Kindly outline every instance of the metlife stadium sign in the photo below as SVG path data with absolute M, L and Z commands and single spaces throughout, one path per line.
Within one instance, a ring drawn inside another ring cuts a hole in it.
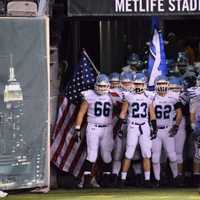
M 200 0 L 68 0 L 68 16 L 111 16 L 143 16 L 160 15 L 164 16 L 183 15 L 200 15 Z

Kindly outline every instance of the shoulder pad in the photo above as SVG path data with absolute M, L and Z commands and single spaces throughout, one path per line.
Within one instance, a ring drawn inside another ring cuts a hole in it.
M 92 90 L 84 90 L 86 91 L 82 91 L 81 94 L 84 100 L 86 100 L 90 95 L 94 94 L 94 91 Z

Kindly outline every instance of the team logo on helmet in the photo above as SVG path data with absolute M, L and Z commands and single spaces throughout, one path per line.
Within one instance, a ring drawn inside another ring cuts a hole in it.
M 100 95 L 106 94 L 108 93 L 110 88 L 110 84 L 108 76 L 104 74 L 99 74 L 96 79 L 95 88 L 96 93 Z

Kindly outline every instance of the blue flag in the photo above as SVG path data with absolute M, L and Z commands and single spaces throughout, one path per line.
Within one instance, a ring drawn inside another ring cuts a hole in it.
M 157 76 L 162 75 L 166 75 L 167 73 L 167 69 L 165 52 L 164 43 L 162 33 L 157 30 L 157 28 L 154 28 L 154 32 L 152 40 L 149 46 L 149 52 L 148 65 L 149 83 L 149 88 L 154 87 L 154 82 Z

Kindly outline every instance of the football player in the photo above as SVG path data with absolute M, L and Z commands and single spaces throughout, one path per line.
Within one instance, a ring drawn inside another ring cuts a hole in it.
M 183 151 L 186 138 L 186 126 L 185 111 L 184 107 L 186 103 L 183 99 L 182 92 L 181 94 L 182 89 L 182 85 L 181 80 L 177 77 L 171 77 L 169 81 L 170 82 L 169 87 L 169 89 L 177 94 L 177 98 L 179 98 L 182 103 L 181 110 L 182 108 L 182 119 L 180 124 L 178 130 L 177 134 L 174 136 L 175 142 L 175 147 L 177 158 L 178 169 L 178 173 L 179 177 L 182 177 L 183 173 Z M 174 120 L 176 120 L 176 118 L 174 115 Z M 184 184 L 180 182 L 180 185 Z M 173 94 L 174 96 L 176 95 L 174 94 Z M 180 99 L 179 97 L 180 95 Z
M 186 71 L 187 69 L 187 67 L 189 64 L 189 60 L 185 52 L 178 52 L 178 55 L 176 65 L 177 70 L 179 71 L 182 76 Z
M 118 177 L 121 167 L 121 162 L 123 158 L 125 150 L 126 142 L 127 123 L 125 119 L 123 123 L 121 123 L 118 121 L 117 121 L 115 126 L 114 127 L 114 132 L 117 132 L 115 139 L 114 149 L 113 154 L 112 176 L 113 176 L 113 184 L 116 185 L 118 184 Z M 116 87 L 111 90 L 111 93 L 115 102 L 118 102 L 117 106 L 121 109 L 121 104 L 124 97 L 125 93 L 130 92 L 133 90 L 133 85 L 132 72 L 122 72 L 120 75 L 120 87 Z M 119 116 L 120 109 L 116 112 L 116 116 Z M 112 80 L 115 80 L 119 77 L 112 77 Z M 112 76 L 116 76 L 116 73 L 115 75 Z M 123 135 L 122 133 L 123 131 Z
M 112 158 L 111 154 L 113 149 L 112 114 L 113 106 L 113 102 L 111 97 L 109 93 L 110 84 L 109 79 L 105 74 L 101 74 L 97 76 L 94 90 L 89 90 L 82 92 L 83 97 L 83 101 L 80 107 L 77 117 L 75 121 L 75 128 L 74 137 L 78 139 L 81 137 L 80 132 L 81 126 L 85 115 L 87 114 L 86 142 L 87 144 L 87 157 L 84 163 L 83 170 L 91 172 L 93 164 L 96 162 L 99 149 L 100 151 L 101 157 L 103 161 L 103 168 L 102 166 L 104 172 L 111 171 L 111 164 Z
M 111 89 L 114 88 L 119 88 L 120 86 L 120 74 L 116 72 L 114 72 L 110 74 L 109 79 L 110 83 L 110 87 Z
M 162 146 L 163 146 L 165 150 L 170 162 L 170 166 L 173 176 L 173 178 L 176 178 L 178 174 L 177 167 L 177 158 L 175 148 L 175 141 L 174 136 L 177 134 L 179 126 L 181 122 L 182 117 L 181 106 L 179 102 L 178 101 L 177 95 L 175 95 L 171 92 L 168 91 L 169 87 L 169 82 L 167 77 L 163 76 L 158 76 L 155 81 L 155 86 L 156 94 L 153 101 L 153 104 L 155 108 L 156 118 L 158 131 L 157 136 L 153 141 L 152 148 L 152 159 L 154 176 L 156 181 L 156 186 L 159 186 L 160 176 L 160 159 Z M 175 125 L 173 120 L 174 116 L 174 109 L 176 113 Z
M 128 122 L 127 137 L 125 157 L 122 168 L 121 177 L 121 182 L 123 186 L 127 177 L 127 173 L 128 171 L 138 143 L 140 144 L 141 151 L 143 159 L 143 166 L 145 179 L 145 183 L 148 187 L 150 184 L 150 160 L 151 154 L 151 136 L 155 139 L 157 130 L 155 116 L 154 108 L 151 100 L 145 93 L 146 85 L 145 80 L 146 82 L 146 77 L 141 73 L 136 73 L 134 83 L 134 93 L 129 93 L 125 94 L 125 99 L 123 103 L 122 108 L 120 115 L 120 118 L 122 121 L 128 118 Z M 150 118 L 153 129 L 152 136 L 151 134 L 149 122 L 148 113 L 150 113 Z
M 135 71 L 135 72 L 142 69 L 143 68 L 143 64 L 139 57 L 139 55 L 135 53 L 132 53 L 127 60 L 127 66 L 124 67 L 123 66 L 122 71 L 130 72 Z
M 199 84 L 200 76 L 198 76 L 197 79 L 197 83 L 196 85 L 197 87 L 195 91 L 195 95 L 192 96 L 190 100 L 190 112 L 191 126 L 193 135 L 194 143 L 194 150 L 193 167 L 194 185 L 198 187 L 200 187 L 200 89 Z

